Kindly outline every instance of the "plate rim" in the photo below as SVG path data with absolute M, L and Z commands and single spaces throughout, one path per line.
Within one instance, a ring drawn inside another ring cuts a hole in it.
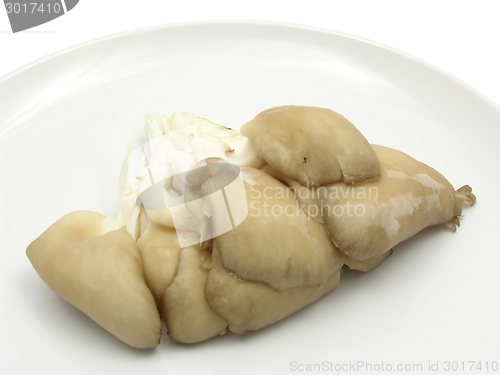
M 213 20 L 189 21 L 161 24 L 137 28 L 109 34 L 72 45 L 56 51 L 47 54 L 5 74 L 6 75 L 0 76 L 0 90 L 4 82 L 39 64 L 70 52 L 90 45 L 128 36 L 158 30 L 178 29 L 190 27 L 209 26 L 215 27 L 220 26 L 239 26 L 244 25 L 253 27 L 264 26 L 270 26 L 279 27 L 283 29 L 291 29 L 303 31 L 311 31 L 329 35 L 338 36 L 349 40 L 353 40 L 377 47 L 392 53 L 396 54 L 413 61 L 447 78 L 470 92 L 479 98 L 500 116 L 500 103 L 498 104 L 473 86 L 446 70 L 424 59 L 395 47 L 364 37 L 328 28 L 297 23 L 273 21 L 261 20 L 247 20 L 230 19 L 226 20 Z

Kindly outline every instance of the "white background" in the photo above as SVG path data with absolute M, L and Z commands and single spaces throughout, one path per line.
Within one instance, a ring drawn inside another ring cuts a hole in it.
M 500 6 L 498 1 L 406 1 L 388 0 L 374 1 L 316 0 L 302 1 L 268 0 L 238 1 L 216 0 L 209 1 L 195 0 L 174 1 L 146 0 L 131 2 L 116 0 L 81 0 L 77 6 L 67 14 L 48 23 L 13 35 L 5 11 L 0 11 L 0 77 L 36 59 L 72 45 L 95 38 L 126 30 L 160 24 L 200 20 L 234 19 L 279 21 L 318 26 L 356 35 L 386 44 L 424 59 L 448 71 L 474 87 L 500 105 L 500 25 L 498 21 Z

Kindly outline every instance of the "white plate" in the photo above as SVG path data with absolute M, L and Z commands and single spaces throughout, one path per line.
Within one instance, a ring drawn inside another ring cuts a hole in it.
M 431 360 L 444 370 L 446 361 L 483 361 L 499 361 L 500 333 L 498 296 L 500 255 L 497 242 L 498 178 L 500 111 L 495 105 L 456 79 L 422 61 L 377 44 L 329 31 L 284 25 L 245 23 L 207 23 L 156 27 L 103 38 L 47 57 L 0 80 L 1 223 L 0 277 L 2 289 L 0 366 L 8 369 L 1 373 L 20 374 L 47 372 L 54 374 L 216 374 L 297 373 L 305 364 L 344 365 L 361 361 L 374 365 L 422 364 L 425 373 Z M 398 148 L 440 170 L 456 188 L 469 183 L 479 199 L 476 207 L 464 209 L 464 218 L 457 234 L 443 228 L 427 230 L 401 245 L 383 265 L 369 273 L 344 272 L 339 288 L 319 301 L 284 320 L 258 332 L 240 336 L 229 334 L 195 345 L 178 345 L 164 337 L 158 349 L 142 351 L 129 348 L 55 295 L 35 273 L 24 253 L 26 246 L 62 215 L 74 210 L 91 209 L 113 217 L 116 198 L 117 179 L 127 139 L 122 120 L 138 131 L 144 114 L 187 111 L 236 129 L 264 108 L 283 104 L 315 105 L 332 108 L 349 118 L 371 142 Z

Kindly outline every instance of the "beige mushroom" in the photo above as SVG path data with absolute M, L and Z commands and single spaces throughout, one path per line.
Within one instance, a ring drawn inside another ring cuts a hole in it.
M 233 229 L 217 237 L 213 240 L 219 250 L 222 265 L 240 279 L 265 283 L 278 291 L 293 287 L 308 287 L 326 283 L 343 265 L 344 255 L 331 243 L 323 224 L 311 219 L 301 210 L 300 205 L 289 188 L 269 175 L 259 170 L 251 168 L 241 168 L 247 199 L 248 215 L 244 221 Z
M 138 239 L 137 244 L 140 251 L 143 264 L 144 278 L 156 301 L 158 307 L 161 307 L 165 290 L 172 284 L 177 273 L 180 259 L 181 250 L 175 229 L 163 226 L 157 226 L 148 230 Z
M 177 342 L 188 343 L 194 343 L 206 340 L 219 334 L 225 330 L 227 326 L 226 321 L 213 311 L 208 304 L 204 292 L 208 269 L 203 268 L 203 264 L 210 262 L 211 256 L 209 250 L 201 250 L 193 245 L 182 249 L 180 257 L 179 269 L 173 283 L 165 290 L 162 311 L 169 337 Z
M 401 152 L 381 146 L 372 146 L 350 122 L 337 113 L 324 108 L 285 106 L 266 110 L 242 127 L 242 134 L 188 114 L 146 117 L 147 153 L 138 152 L 141 163 L 148 153 L 152 156 L 148 163 L 127 181 L 128 158 L 122 170 L 116 221 L 93 212 L 73 212 L 58 220 L 27 248 L 26 253 L 37 272 L 53 291 L 78 308 L 111 333 L 134 348 L 150 348 L 159 344 L 161 327 L 160 311 L 171 339 L 184 343 L 200 342 L 224 332 L 227 326 L 234 333 L 243 333 L 265 327 L 291 314 L 336 288 L 344 262 L 351 269 L 366 271 L 378 266 L 391 254 L 394 246 L 431 225 L 447 223 L 456 230 L 464 201 L 474 204 L 475 198 L 469 185 L 455 190 L 441 174 Z M 148 180 L 153 174 L 157 183 L 148 188 Z
M 287 185 L 291 188 L 294 193 L 295 198 L 300 202 L 303 209 L 309 216 L 320 223 L 324 223 L 318 191 L 322 187 L 306 187 L 287 176 L 273 169 L 269 165 L 265 165 L 261 170 Z
M 350 269 L 365 272 L 370 270 L 376 267 L 385 261 L 394 251 L 390 250 L 381 255 L 375 256 L 363 261 L 357 261 L 352 259 L 347 256 L 345 258 L 345 263 Z
M 380 179 L 357 186 L 351 186 L 341 182 L 327 186 L 321 193 L 323 216 L 331 238 L 337 247 L 346 253 L 351 260 L 356 262 L 365 261 L 375 257 L 380 260 L 397 244 L 411 237 L 428 226 L 447 223 L 453 226 L 459 225 L 458 216 L 462 213 L 461 204 L 466 201 L 472 204 L 476 201 L 470 187 L 466 186 L 456 191 L 448 181 L 437 171 L 401 152 L 390 148 L 374 145 L 381 166 L 382 174 Z
M 140 250 L 143 263 L 144 276 L 147 284 L 154 296 L 158 306 L 161 310 L 162 317 L 166 324 L 169 337 L 177 342 L 192 343 L 203 341 L 219 334 L 227 327 L 227 323 L 210 308 L 205 298 L 204 291 L 205 281 L 209 271 L 201 266 L 210 263 L 211 253 L 207 248 L 210 242 L 181 248 L 175 229 L 162 226 L 157 226 L 149 229 L 138 239 L 137 244 Z
M 282 291 L 278 291 L 262 283 L 241 280 L 223 267 L 216 247 L 214 246 L 212 256 L 212 266 L 208 275 L 205 288 L 205 294 L 210 307 L 228 323 L 231 331 L 239 334 L 260 329 L 280 320 L 313 302 L 334 289 L 338 285 L 340 272 L 336 271 L 323 283 L 315 286 L 290 288 Z
M 257 153 L 274 169 L 307 187 L 313 187 L 341 181 L 348 183 L 356 183 L 380 177 L 380 170 L 378 160 L 371 146 L 361 133 L 345 118 L 336 112 L 323 108 L 295 106 L 282 106 L 263 111 L 241 128 L 241 133 L 250 139 Z
M 265 172 L 269 174 L 278 180 L 288 185 L 293 190 L 295 197 L 301 204 L 304 211 L 308 213 L 309 216 L 320 223 L 324 223 L 322 204 L 319 194 L 327 188 L 325 187 L 307 188 L 296 181 L 274 170 L 268 164 L 261 169 Z M 380 265 L 388 256 L 392 254 L 392 250 L 381 255 L 370 258 L 364 261 L 358 261 L 351 259 L 347 256 L 345 258 L 345 264 L 351 269 L 362 271 L 368 271 Z
M 140 255 L 135 242 L 123 227 L 114 220 L 94 212 L 82 211 L 67 214 L 52 225 L 39 237 L 28 246 L 26 253 L 34 268 L 51 289 L 65 300 L 81 310 L 100 325 L 125 343 L 137 348 L 150 348 L 159 344 L 161 327 L 160 316 L 153 297 L 144 280 Z

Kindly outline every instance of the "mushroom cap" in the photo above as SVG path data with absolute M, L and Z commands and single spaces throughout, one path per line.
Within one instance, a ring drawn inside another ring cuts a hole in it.
M 308 287 L 296 287 L 278 291 L 263 283 L 241 280 L 223 267 L 216 247 L 214 246 L 212 256 L 212 266 L 209 272 L 205 287 L 205 295 L 210 307 L 228 323 L 231 331 L 238 334 L 260 329 L 280 320 L 313 302 L 332 290 L 338 285 L 340 273 L 339 269 L 331 275 L 326 282 L 319 285 Z
M 28 246 L 26 253 L 34 268 L 51 289 L 65 300 L 79 309 L 108 331 L 124 342 L 136 348 L 149 348 L 158 345 L 160 340 L 161 323 L 160 316 L 153 297 L 144 280 L 140 254 L 135 242 L 127 232 L 125 227 L 121 227 L 116 221 L 94 212 L 82 211 L 67 214 L 52 225 L 40 236 Z
M 342 182 L 327 186 L 321 198 L 324 218 L 329 234 L 336 246 L 354 261 L 364 261 L 370 258 L 384 254 L 400 242 L 409 238 L 429 226 L 448 222 L 460 212 L 455 203 L 455 191 L 451 184 L 437 171 L 402 152 L 382 146 L 373 145 L 380 162 L 382 173 L 380 179 L 357 186 L 348 185 Z
M 296 106 L 283 106 L 269 109 L 260 113 L 256 117 L 241 128 L 241 133 L 250 139 L 257 153 L 275 170 L 308 187 L 324 185 L 340 181 L 348 183 L 355 183 L 380 177 L 380 167 L 374 151 L 371 146 L 361 133 L 346 118 L 331 110 L 323 108 Z
M 262 282 L 277 290 L 282 290 L 292 287 L 301 287 L 314 286 L 324 283 L 343 266 L 344 256 L 333 244 L 328 235 L 323 224 L 311 219 L 301 208 L 291 189 L 269 175 L 257 169 L 249 168 L 241 168 L 247 199 L 248 215 L 242 223 L 231 230 L 213 239 L 219 250 L 222 266 L 243 280 Z
M 178 342 L 187 343 L 194 343 L 206 340 L 219 334 L 227 327 L 226 321 L 213 311 L 208 304 L 204 292 L 208 270 L 202 265 L 210 261 L 211 255 L 209 251 L 200 249 L 194 246 L 190 246 L 182 249 L 180 256 L 180 262 L 177 274 L 172 284 L 165 290 L 162 311 L 164 320 L 167 326 L 167 331 L 170 338 Z

